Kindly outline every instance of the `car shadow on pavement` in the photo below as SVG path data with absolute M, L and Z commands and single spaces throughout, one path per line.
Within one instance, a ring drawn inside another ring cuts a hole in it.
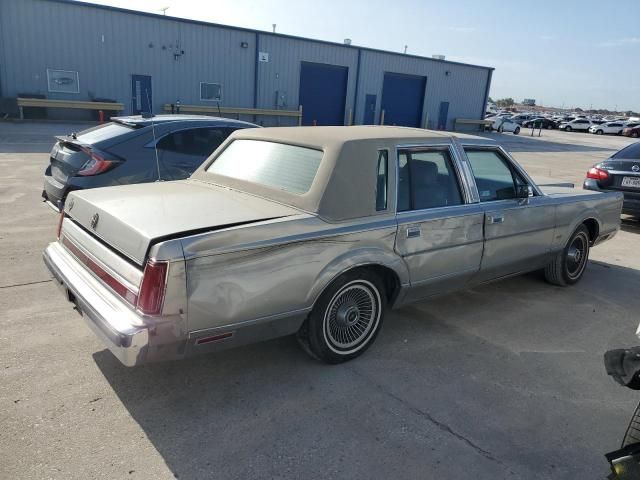
M 176 478 L 191 480 L 212 478 L 437 478 L 443 465 L 449 478 L 462 478 L 472 470 L 475 478 L 502 478 L 507 471 L 521 478 L 587 478 L 607 468 L 602 455 L 617 445 L 635 397 L 609 380 L 601 363 L 604 350 L 633 343 L 640 298 L 633 295 L 640 286 L 640 271 L 601 262 L 591 262 L 583 282 L 571 288 L 549 286 L 535 273 L 458 292 L 390 312 L 381 336 L 368 354 L 344 365 L 328 366 L 306 357 L 293 336 L 179 361 L 126 369 L 106 350 L 93 354 L 96 364 L 133 419 L 137 422 Z
M 623 216 L 621 223 L 621 230 L 626 232 L 640 234 L 640 218 L 636 217 L 628 216 Z
M 530 136 L 528 129 L 522 129 L 520 135 L 492 133 L 485 132 L 478 135 L 494 140 L 509 152 L 594 152 L 615 151 L 619 149 L 613 146 L 609 148 L 593 145 L 557 142 L 546 139 L 544 129 L 541 137 L 534 136 Z M 590 135 L 579 133 L 567 133 L 566 136 L 575 135 Z M 584 138 L 588 141 L 591 140 L 588 136 Z

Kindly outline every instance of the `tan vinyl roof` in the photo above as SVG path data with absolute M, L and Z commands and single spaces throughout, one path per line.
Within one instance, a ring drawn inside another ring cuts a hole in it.
M 484 138 L 460 133 L 429 130 L 409 127 L 387 126 L 373 126 L 347 126 L 299 127 L 274 127 L 258 129 L 245 129 L 239 130 L 234 133 L 235 138 L 248 138 L 270 140 L 275 140 L 287 143 L 301 144 L 321 146 L 358 140 L 378 140 L 395 139 L 399 141 L 410 139 L 433 139 L 458 138 L 484 140 Z
M 463 134 L 393 126 L 329 126 L 325 127 L 274 127 L 236 130 L 191 177 L 198 180 L 235 189 L 316 214 L 327 221 L 334 222 L 375 215 L 382 215 L 395 211 L 396 171 L 396 147 L 403 145 L 435 145 L 450 144 L 454 138 L 475 143 L 494 143 L 490 140 L 482 137 Z M 310 189 L 305 194 L 296 194 L 241 180 L 207 172 L 207 168 L 226 147 L 236 139 L 262 140 L 314 148 L 323 151 L 323 157 Z M 376 211 L 375 196 L 377 177 L 377 163 L 380 150 L 387 150 L 389 172 L 388 183 L 389 201 L 387 211 Z

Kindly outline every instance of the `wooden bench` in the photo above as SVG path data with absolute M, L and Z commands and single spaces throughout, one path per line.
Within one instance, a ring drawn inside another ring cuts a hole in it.
M 24 119 L 23 107 L 59 108 L 82 109 L 92 110 L 115 111 L 123 111 L 125 106 L 121 103 L 105 102 L 79 101 L 43 99 L 29 98 L 18 98 L 17 103 L 20 114 L 20 119 Z
M 180 105 L 179 113 L 211 114 L 224 115 L 235 115 L 238 120 L 241 115 L 259 116 L 293 117 L 298 119 L 298 125 L 302 125 L 302 105 L 296 110 L 262 109 L 239 108 L 233 107 L 219 107 L 212 105 Z M 164 112 L 173 112 L 177 113 L 175 105 L 169 104 L 165 104 L 163 108 Z
M 457 130 L 457 124 L 464 125 L 475 125 L 480 126 L 482 131 L 484 128 L 493 124 L 493 121 L 489 120 L 468 119 L 460 118 L 456 118 L 454 121 L 454 131 Z

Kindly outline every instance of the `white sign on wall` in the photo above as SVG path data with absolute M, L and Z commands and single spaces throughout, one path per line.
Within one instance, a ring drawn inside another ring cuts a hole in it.
M 267 52 L 259 52 L 258 58 L 260 62 L 269 62 L 269 53 Z

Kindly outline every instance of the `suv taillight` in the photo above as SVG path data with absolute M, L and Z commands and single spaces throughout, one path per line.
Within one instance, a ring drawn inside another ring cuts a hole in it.
M 141 313 L 148 315 L 159 315 L 162 309 L 166 287 L 166 277 L 168 269 L 168 262 L 158 262 L 149 260 L 145 267 L 143 277 L 138 295 L 137 308 Z
M 592 179 L 604 181 L 609 179 L 609 174 L 607 170 L 601 169 L 597 167 L 592 167 L 587 173 L 587 178 Z
M 77 175 L 84 176 L 91 176 L 103 173 L 113 168 L 120 162 L 112 160 L 107 160 L 100 155 L 88 148 L 82 146 L 82 150 L 91 157 L 81 168 L 77 173 Z

